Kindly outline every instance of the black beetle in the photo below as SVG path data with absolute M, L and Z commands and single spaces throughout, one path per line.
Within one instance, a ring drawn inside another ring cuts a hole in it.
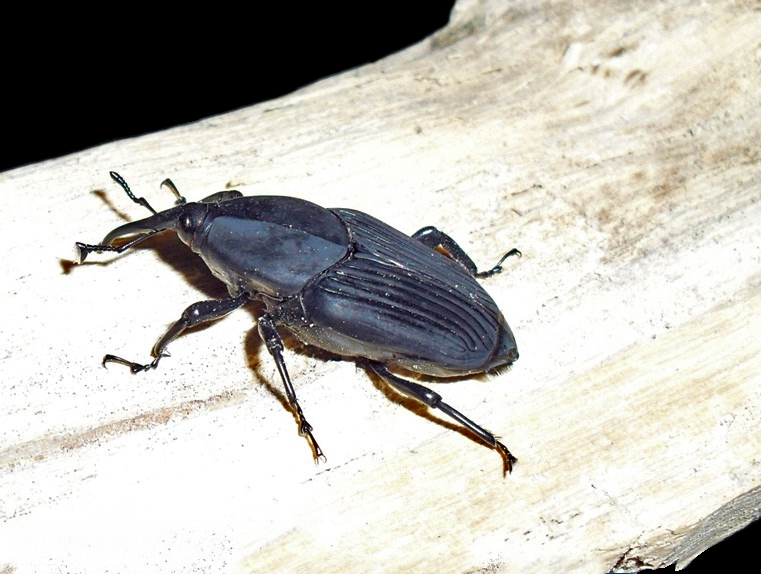
M 117 227 L 98 246 L 77 242 L 78 262 L 83 263 L 89 252 L 122 252 L 161 231 L 174 230 L 182 241 L 201 257 L 214 275 L 226 284 L 231 298 L 203 301 L 190 305 L 154 346 L 152 363 L 140 364 L 107 354 L 102 361 L 128 365 L 134 373 L 156 368 L 169 343 L 190 327 L 223 317 L 252 299 L 261 301 L 265 309 L 258 319 L 258 332 L 275 361 L 285 387 L 288 403 L 298 417 L 301 435 L 309 439 L 315 458 L 324 458 L 298 402 L 282 356 L 283 344 L 276 325 L 284 326 L 304 342 L 342 356 L 358 358 L 397 391 L 445 413 L 502 455 L 505 475 L 517 459 L 492 434 L 443 401 L 441 396 L 425 387 L 391 373 L 388 366 L 437 377 L 451 377 L 491 371 L 510 365 L 519 357 L 514 336 L 494 301 L 475 279 L 497 274 L 507 256 L 521 254 L 513 248 L 491 269 L 482 273 L 452 238 L 433 227 L 425 227 L 410 237 L 362 212 L 344 208 L 327 209 L 301 199 L 278 196 L 243 197 L 239 191 L 222 191 L 195 203 L 187 203 L 170 180 L 163 181 L 178 198 L 175 207 L 157 213 L 144 198 L 136 198 L 121 175 L 109 173 L 133 201 L 152 211 L 153 216 Z M 132 235 L 138 236 L 117 246 L 112 245 L 116 239 Z

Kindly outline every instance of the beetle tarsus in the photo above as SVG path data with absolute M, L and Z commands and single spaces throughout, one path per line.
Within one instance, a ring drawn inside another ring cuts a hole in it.
M 300 418 L 301 420 L 299 434 L 302 436 L 306 437 L 312 448 L 315 461 L 320 461 L 324 463 L 327 459 L 312 433 L 313 428 L 301 414 Z
M 503 268 L 502 265 L 505 260 L 509 257 L 514 256 L 522 257 L 522 253 L 516 248 L 513 248 L 504 255 L 492 269 L 482 272 L 476 272 L 473 277 L 480 278 L 487 278 L 501 272 Z
M 313 427 L 303 418 L 303 414 L 299 414 L 300 422 L 300 426 L 299 435 L 306 437 L 312 448 L 315 462 L 321 462 L 325 463 L 327 459 L 312 433 Z
M 503 475 L 506 476 L 512 472 L 513 466 L 517 461 L 517 460 L 510 452 L 505 445 L 498 441 L 497 440 L 495 445 L 496 449 L 503 459 Z
M 130 361 L 114 355 L 108 354 L 103 357 L 102 365 L 105 367 L 107 363 L 111 362 L 121 364 L 129 367 L 132 373 L 135 374 L 157 368 L 159 362 L 162 357 L 168 356 L 168 354 L 162 354 L 158 356 L 149 364 L 142 364 Z
M 326 458 L 315 438 L 312 432 L 313 428 L 311 424 L 306 419 L 300 406 L 294 397 L 294 403 L 288 403 L 295 412 L 299 423 L 299 434 L 307 439 L 313 450 L 313 454 L 315 461 L 321 461 L 325 462 Z

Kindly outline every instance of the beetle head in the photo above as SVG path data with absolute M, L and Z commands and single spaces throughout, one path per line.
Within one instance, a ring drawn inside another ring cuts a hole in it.
M 190 247 L 194 233 L 202 226 L 211 204 L 218 204 L 242 197 L 241 193 L 235 190 L 228 190 L 215 193 L 196 203 L 188 204 L 170 179 L 166 179 L 162 184 L 170 189 L 176 197 L 175 207 L 158 213 L 144 198 L 135 197 L 124 179 L 118 173 L 111 171 L 110 175 L 123 189 L 131 200 L 151 211 L 153 215 L 147 218 L 122 225 L 109 232 L 100 245 L 92 245 L 79 242 L 76 243 L 78 263 L 83 263 L 89 253 L 106 251 L 120 253 L 157 233 L 172 229 Z M 115 240 L 132 235 L 138 236 L 116 247 L 112 245 Z

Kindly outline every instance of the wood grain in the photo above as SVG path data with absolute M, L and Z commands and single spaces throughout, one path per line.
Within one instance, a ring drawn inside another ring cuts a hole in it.
M 431 38 L 386 60 L 330 78 L 284 98 L 205 121 L 0 174 L 3 296 L 0 463 L 0 572 L 66 571 L 243 572 L 621 572 L 688 562 L 700 552 L 759 516 L 761 507 L 760 375 L 761 291 L 761 6 L 756 2 L 473 2 L 458 2 L 450 25 Z M 501 478 L 499 457 L 437 417 L 401 402 L 355 365 L 291 344 L 286 357 L 297 392 L 329 461 L 316 467 L 285 405 L 275 369 L 255 334 L 255 311 L 243 311 L 177 339 L 159 370 L 139 376 L 98 364 L 105 351 L 143 361 L 157 337 L 189 303 L 225 292 L 175 238 L 157 238 L 120 257 L 94 256 L 88 265 L 72 267 L 73 241 L 94 242 L 123 221 L 145 216 L 107 177 L 113 168 L 156 206 L 170 204 L 158 182 L 169 176 L 190 199 L 232 186 L 247 194 L 284 194 L 367 211 L 409 233 L 428 223 L 450 232 L 483 268 L 514 245 L 525 255 L 486 283 L 515 331 L 522 357 L 508 373 L 434 386 L 448 401 L 500 435 L 520 460 L 512 476 Z

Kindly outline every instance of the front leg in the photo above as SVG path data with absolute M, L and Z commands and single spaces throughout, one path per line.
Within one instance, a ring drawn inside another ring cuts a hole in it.
M 247 295 L 243 294 L 234 298 L 202 301 L 191 305 L 185 309 L 180 319 L 173 324 L 154 346 L 152 354 L 155 358 L 151 363 L 145 364 L 136 363 L 110 354 L 106 355 L 103 360 L 103 366 L 110 361 L 128 366 L 133 373 L 156 369 L 161 358 L 169 355 L 166 351 L 166 347 L 183 332 L 187 329 L 196 325 L 221 318 L 245 304 L 248 300 Z

